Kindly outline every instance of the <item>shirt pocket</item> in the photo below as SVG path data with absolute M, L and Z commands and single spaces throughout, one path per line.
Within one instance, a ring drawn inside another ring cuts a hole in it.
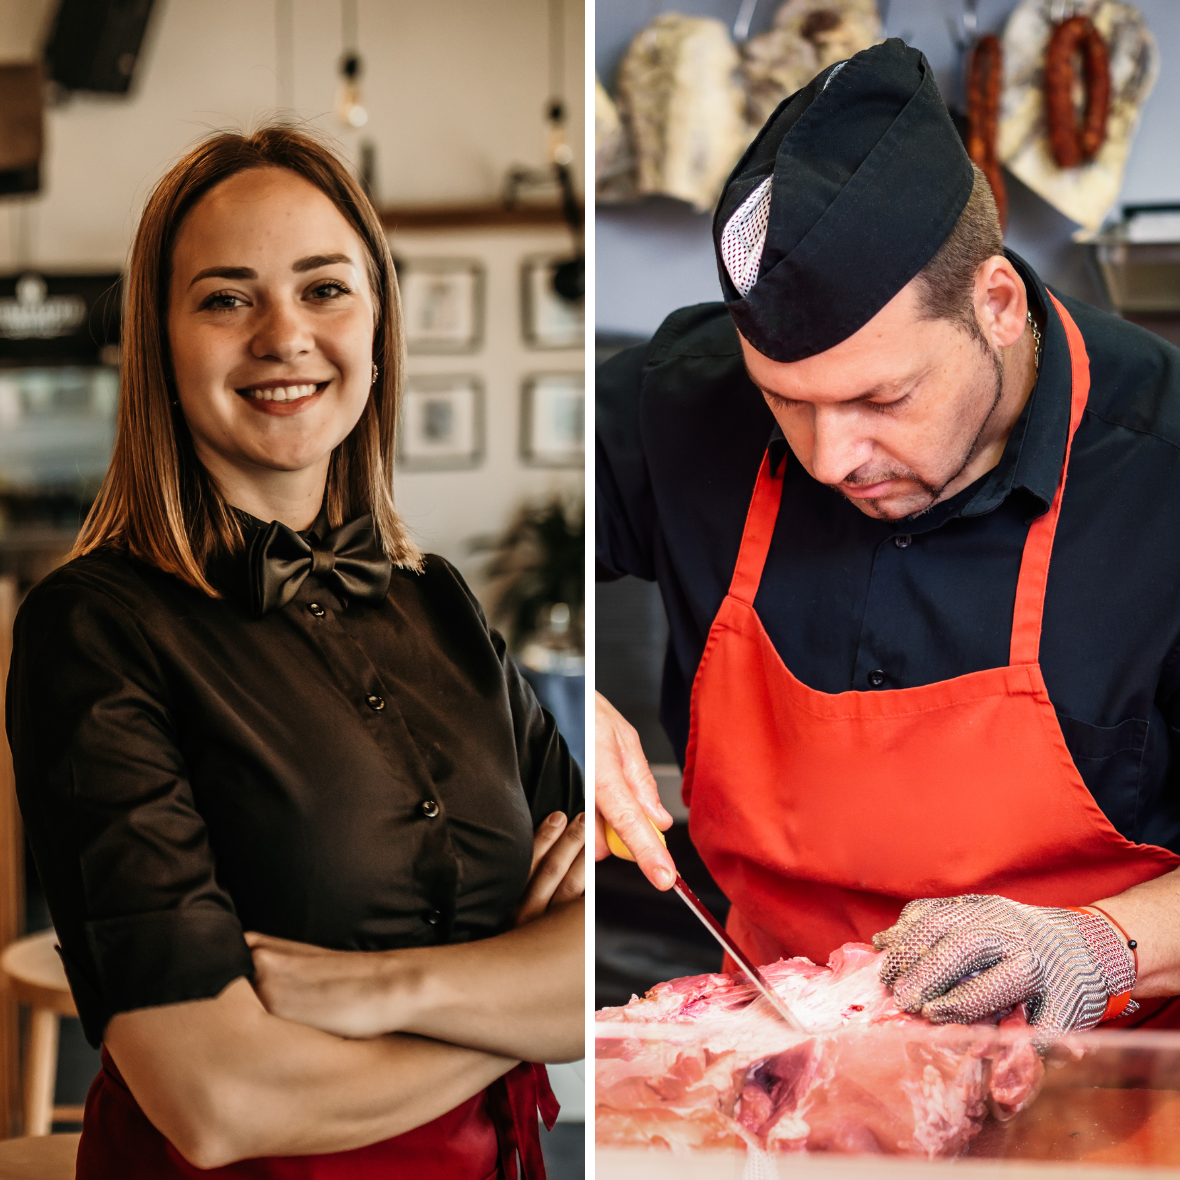
M 1099 727 L 1059 713 L 1058 718 L 1066 744 L 1084 783 L 1105 815 L 1118 832 L 1129 840 L 1138 842 L 1140 780 L 1149 727 L 1147 719 L 1129 718 L 1112 727 Z

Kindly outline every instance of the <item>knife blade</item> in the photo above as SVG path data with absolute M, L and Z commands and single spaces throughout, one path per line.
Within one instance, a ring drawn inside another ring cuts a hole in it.
M 678 873 L 673 888 L 684 903 L 722 947 L 791 1029 L 805 1034 L 808 1030 L 774 991 L 759 970 L 749 960 Z M 604 823 L 606 842 L 611 852 L 622 859 L 636 861 L 634 856 L 609 823 Z M 667 844 L 663 833 L 649 818 L 652 828 L 662 844 Z
M 808 1031 L 786 1004 L 775 992 L 761 973 L 745 955 L 686 883 L 678 874 L 673 889 L 682 900 L 747 976 L 776 1012 L 794 1031 L 804 1033 Z

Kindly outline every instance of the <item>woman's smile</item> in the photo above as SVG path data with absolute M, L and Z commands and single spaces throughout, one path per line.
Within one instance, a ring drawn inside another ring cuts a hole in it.
M 271 380 L 235 390 L 257 411 L 275 416 L 287 417 L 304 412 L 314 404 L 329 386 L 331 380 L 302 382 Z

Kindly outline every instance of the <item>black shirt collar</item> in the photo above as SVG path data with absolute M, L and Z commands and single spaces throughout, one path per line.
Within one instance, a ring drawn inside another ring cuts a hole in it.
M 248 542 L 251 536 L 259 530 L 269 527 L 269 523 L 253 516 L 244 510 L 230 505 L 229 510 L 241 527 L 244 537 Z M 330 530 L 326 509 L 323 505 L 309 529 L 298 531 L 298 535 L 306 540 L 322 541 Z
M 1031 311 L 1042 328 L 1042 354 L 1038 376 L 1028 400 L 1012 430 L 999 463 L 970 486 L 915 519 L 895 522 L 907 532 L 920 522 L 921 532 L 959 516 L 980 516 L 994 510 L 1015 491 L 1028 495 L 1032 518 L 1048 509 L 1059 482 L 1069 425 L 1072 394 L 1071 362 L 1063 324 L 1051 304 L 1046 286 L 1026 262 L 1009 249 L 1004 253 L 1025 282 Z M 772 474 L 776 473 L 791 452 L 779 426 L 776 422 L 767 447 Z

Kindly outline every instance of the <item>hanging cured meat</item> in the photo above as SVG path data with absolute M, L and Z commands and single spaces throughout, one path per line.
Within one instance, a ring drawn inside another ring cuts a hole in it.
M 628 130 L 636 164 L 636 187 L 639 194 L 662 194 L 685 200 L 702 212 L 712 207 L 728 174 L 750 138 L 743 119 L 744 95 L 737 81 L 738 54 L 725 25 L 716 20 L 665 13 L 635 37 L 619 68 L 617 86 L 618 113 Z
M 1002 80 L 1002 46 L 995 35 L 985 35 L 976 42 L 969 59 L 967 76 L 968 122 L 967 150 L 971 159 L 986 175 L 994 196 L 1002 228 L 1007 227 L 1008 207 L 1007 195 L 997 151 L 997 142 Z
M 631 157 L 630 148 L 616 106 L 596 75 L 595 80 L 595 171 L 596 199 L 600 202 L 617 202 L 633 199 L 635 195 L 634 162 Z
M 1075 16 L 1055 26 L 1046 51 L 1044 78 L 1047 127 L 1052 155 L 1060 168 L 1072 168 L 1092 160 L 1105 140 L 1111 90 L 1111 81 L 1106 43 L 1088 17 Z M 1084 114 L 1080 124 L 1075 109 L 1075 61 L 1080 57 L 1085 96 Z
M 875 0 L 788 0 L 777 10 L 772 29 L 751 38 L 741 48 L 748 104 L 747 117 L 754 128 L 760 127 L 782 100 L 804 86 L 824 68 L 869 47 L 881 39 L 882 29 Z
M 1089 234 L 1097 232 L 1118 202 L 1139 118 L 1159 72 L 1160 53 L 1153 36 L 1136 4 L 1121 0 L 1085 0 L 1085 15 L 1099 34 L 1109 62 L 1109 93 L 1104 140 L 1086 166 L 1062 167 L 1050 145 L 1049 103 L 1058 107 L 1054 127 L 1077 133 L 1080 113 L 1085 110 L 1085 55 L 1079 43 L 1066 59 L 1062 40 L 1048 53 L 1059 23 L 1051 19 L 1057 6 L 1042 0 L 1020 0 L 1010 15 L 1003 32 L 1004 82 L 999 131 L 999 156 L 1006 170 Z M 1091 116 L 1097 129 L 1101 95 L 1090 89 Z M 1075 79 L 1072 101 L 1067 101 L 1070 75 Z M 1091 81 L 1102 87 L 1104 72 L 1098 71 Z M 1073 24 L 1075 38 L 1084 25 Z M 1096 53 L 1094 38 L 1086 38 Z

